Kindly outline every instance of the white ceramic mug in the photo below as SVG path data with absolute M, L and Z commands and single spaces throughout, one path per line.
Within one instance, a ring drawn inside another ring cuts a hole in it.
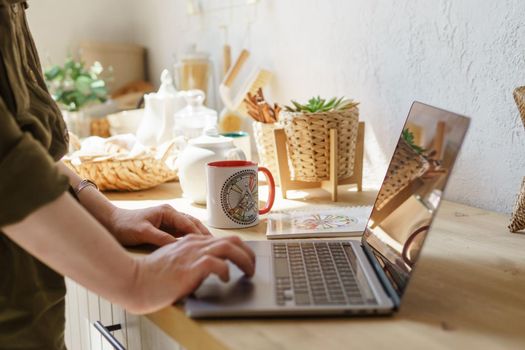
M 272 208 L 275 197 L 275 183 L 271 172 L 266 168 L 260 167 L 254 162 L 239 160 L 234 160 L 230 161 L 219 161 L 207 163 L 206 169 L 207 183 L 207 198 L 208 224 L 213 227 L 220 228 L 243 228 L 257 225 L 259 221 L 259 215 L 268 213 Z M 266 205 L 263 209 L 259 210 L 258 205 L 258 171 L 262 172 L 266 175 L 269 188 L 269 197 Z

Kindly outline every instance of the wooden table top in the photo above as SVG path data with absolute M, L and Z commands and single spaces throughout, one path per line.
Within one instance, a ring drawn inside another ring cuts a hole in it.
M 347 318 L 243 319 L 193 320 L 185 316 L 182 306 L 169 307 L 146 316 L 186 349 L 382 349 L 449 349 L 454 348 L 525 349 L 525 234 L 510 234 L 506 228 L 509 218 L 504 215 L 451 202 L 444 201 L 440 209 L 398 313 L 389 317 Z M 206 212 L 204 207 L 190 204 L 182 198 L 179 183 L 169 183 L 151 190 L 133 193 L 111 193 L 107 195 L 116 205 L 127 208 L 146 207 L 162 203 L 172 204 L 175 208 L 205 220 Z M 293 194 L 289 200 L 278 199 L 274 208 L 281 209 L 329 202 L 329 194 L 321 190 L 309 190 Z M 358 193 L 352 188 L 342 187 L 339 205 L 372 205 L 377 191 L 368 190 Z M 265 239 L 266 224 L 264 218 L 257 227 L 239 230 L 211 230 L 214 234 L 222 236 L 236 234 L 247 240 Z M 266 198 L 262 192 L 259 198 Z

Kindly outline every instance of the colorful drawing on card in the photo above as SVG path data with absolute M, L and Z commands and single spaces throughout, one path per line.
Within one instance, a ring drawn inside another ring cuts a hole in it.
M 315 214 L 306 217 L 300 218 L 295 219 L 293 225 L 296 229 L 303 230 L 322 230 L 337 229 L 349 226 L 358 222 L 357 218 L 345 215 L 319 214 Z
M 372 208 L 371 206 L 336 207 L 324 206 L 319 206 L 302 209 L 295 209 L 276 211 L 269 213 L 267 227 L 267 238 L 273 239 L 284 238 L 302 238 L 325 237 L 333 237 L 356 236 L 361 235 L 365 227 Z

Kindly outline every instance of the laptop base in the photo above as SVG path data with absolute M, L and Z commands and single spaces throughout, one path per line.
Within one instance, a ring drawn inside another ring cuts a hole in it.
M 355 241 L 329 241 L 329 243 L 342 243 L 351 245 L 359 264 L 357 268 L 361 283 L 367 283 L 375 298 L 373 303 L 325 305 L 296 305 L 293 299 L 285 300 L 284 304 L 278 304 L 275 259 L 272 248 L 273 244 L 281 244 L 290 243 L 294 245 L 301 244 L 309 245 L 315 242 L 310 240 L 276 241 L 252 241 L 246 242 L 254 251 L 256 255 L 256 271 L 253 278 L 246 278 L 238 268 L 230 263 L 230 282 L 224 283 L 215 275 L 208 277 L 193 295 L 186 300 L 185 309 L 188 316 L 195 318 L 240 317 L 311 316 L 380 315 L 391 314 L 394 309 L 393 304 L 384 291 L 376 277 L 359 243 Z

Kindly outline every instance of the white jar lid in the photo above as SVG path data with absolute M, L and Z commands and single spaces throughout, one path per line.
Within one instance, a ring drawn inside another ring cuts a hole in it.
M 199 147 L 233 147 L 233 139 L 228 137 L 221 136 L 218 131 L 214 126 L 210 128 L 206 128 L 201 136 L 195 138 L 188 141 L 188 144 Z

